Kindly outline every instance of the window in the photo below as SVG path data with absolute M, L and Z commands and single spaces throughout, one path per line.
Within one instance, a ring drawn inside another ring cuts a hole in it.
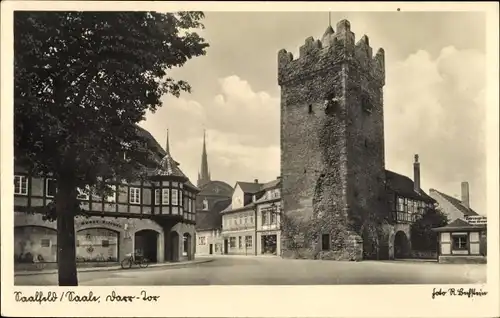
M 80 241 L 78 240 L 76 240 L 76 247 L 79 247 L 80 245 Z
M 323 234 L 322 237 L 322 250 L 325 251 L 329 250 L 330 248 L 330 235 L 328 234 Z
M 270 218 L 271 225 L 275 225 L 276 223 L 276 215 L 275 213 L 271 213 Z
M 89 194 L 90 190 L 88 186 L 86 186 L 85 189 L 83 189 L 77 188 L 77 199 L 80 200 L 89 200 Z
M 110 194 L 105 197 L 105 201 L 108 202 L 112 202 L 112 203 L 116 202 L 116 185 L 111 185 L 110 188 L 111 194 Z
M 205 199 L 203 201 L 203 210 L 208 210 L 208 201 L 209 200 Z
M 176 189 L 172 189 L 172 193 L 171 202 L 172 205 L 178 205 L 178 190 Z
M 101 243 L 102 247 L 109 247 L 109 240 L 102 240 L 102 245 Z
M 253 216 L 250 216 L 250 224 L 253 224 L 254 220 L 253 222 Z
M 140 204 L 140 188 L 133 188 L 131 187 L 129 191 L 129 203 L 134 204 Z
M 206 245 L 206 237 L 199 237 L 199 245 Z
M 42 239 L 41 242 L 41 247 L 50 247 L 50 239 Z
M 312 105 L 311 103 L 308 107 L 308 113 L 312 113 Z
M 454 235 L 453 238 L 453 249 L 456 250 L 467 250 L 468 248 L 468 244 L 467 235 Z
M 236 237 L 230 237 L 230 246 L 231 248 L 235 248 L 236 246 Z
M 268 224 L 267 223 L 267 211 L 263 211 L 261 212 L 262 214 L 262 225 Z
M 239 249 L 242 249 L 243 245 L 243 243 L 242 236 L 239 236 L 239 245 L 238 243 Z
M 398 205 L 397 210 L 402 212 L 403 210 L 404 212 L 404 199 L 400 197 L 398 199 Z
M 167 189 L 162 189 L 162 205 L 168 205 L 170 201 L 170 197 L 169 194 L 170 196 L 169 190 L 171 189 L 165 188 Z
M 183 191 L 181 190 L 179 190 L 179 199 L 180 205 L 183 205 Z
M 159 189 L 155 189 L 155 199 L 154 204 L 158 206 L 159 204 L 160 206 L 161 199 L 161 195 L 160 197 L 161 190 Z
M 245 239 L 245 243 L 247 248 L 251 248 L 253 243 L 252 238 L 253 240 L 252 236 L 246 236 Z
M 14 194 L 25 195 L 29 194 L 28 193 L 28 182 L 27 177 L 23 176 L 14 176 Z
M 55 179 L 47 178 L 46 180 L 45 189 L 46 197 L 53 197 L 56 195 L 57 189 L 56 181 Z

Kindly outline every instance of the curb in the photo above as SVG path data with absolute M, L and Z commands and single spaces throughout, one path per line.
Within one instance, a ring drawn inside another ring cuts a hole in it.
M 149 268 L 168 267 L 175 268 L 184 267 L 206 263 L 214 261 L 214 259 L 207 259 L 203 260 L 199 260 L 188 262 L 168 263 L 153 264 L 147 267 Z M 116 266 L 112 267 L 103 267 L 87 268 L 83 268 L 77 269 L 77 273 L 92 272 L 118 271 L 126 271 L 126 269 L 122 269 L 121 266 Z M 56 270 L 49 270 L 45 271 L 35 271 L 15 272 L 14 276 L 24 276 L 41 275 L 56 274 L 59 272 Z

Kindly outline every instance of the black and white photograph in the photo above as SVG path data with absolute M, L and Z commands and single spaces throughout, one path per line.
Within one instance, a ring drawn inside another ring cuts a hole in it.
M 488 98 L 498 93 L 490 75 L 492 68 L 498 78 L 498 61 L 490 65 L 492 53 L 498 60 L 498 43 L 491 52 L 491 13 L 498 23 L 498 5 L 484 3 L 479 10 L 407 10 L 404 3 L 395 3 L 386 10 L 339 10 L 324 4 L 317 10 L 287 10 L 286 3 L 276 4 L 275 11 L 255 1 L 253 9 L 213 10 L 207 5 L 171 8 L 166 4 L 130 3 L 81 2 L 86 6 L 32 9 L 10 5 L 10 17 L 1 24 L 11 24 L 11 43 L 2 36 L 2 54 L 10 44 L 11 59 L 3 57 L 2 96 L 2 115 L 2 264 L 9 263 L 9 273 L 2 265 L 2 282 L 10 281 L 9 296 L 18 307 L 38 292 L 87 288 L 95 295 L 100 287 L 117 288 L 112 296 L 139 286 L 152 295 L 170 287 L 230 288 L 295 286 L 382 287 L 427 285 L 425 301 L 460 287 L 469 307 L 498 293 L 498 273 L 491 277 L 491 266 L 498 267 L 498 174 L 498 138 L 498 120 L 489 109 L 499 107 Z M 240 307 L 232 316 L 254 316 Z M 187 288 L 182 297 L 193 297 Z

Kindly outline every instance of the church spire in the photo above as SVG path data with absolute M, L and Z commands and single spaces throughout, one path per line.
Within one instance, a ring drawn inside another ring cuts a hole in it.
M 208 167 L 208 163 L 206 147 L 206 132 L 204 129 L 203 142 L 202 157 L 201 164 L 201 168 L 200 172 L 198 176 L 198 187 L 200 187 L 209 182 L 210 182 L 210 173 Z

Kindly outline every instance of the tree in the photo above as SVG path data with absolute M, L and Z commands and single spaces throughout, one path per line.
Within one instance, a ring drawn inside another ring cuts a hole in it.
M 434 228 L 448 225 L 448 219 L 446 215 L 439 209 L 426 209 L 422 217 L 417 220 L 412 224 L 410 228 L 411 234 L 411 239 L 412 249 L 418 251 L 429 251 L 433 252 L 437 251 L 437 233 L 431 230 Z
M 106 195 L 112 190 L 107 184 L 114 180 L 129 180 L 140 177 L 144 167 L 154 165 L 152 150 L 146 145 L 147 139 L 140 133 L 136 124 L 145 118 L 146 111 L 153 111 L 162 106 L 161 96 L 168 93 L 177 96 L 183 91 L 190 92 L 190 86 L 184 80 L 177 81 L 167 75 L 167 71 L 174 67 L 179 67 L 195 56 L 205 55 L 208 44 L 193 29 L 204 28 L 200 21 L 205 16 L 200 12 L 159 13 L 155 12 L 39 12 L 15 11 L 14 18 L 15 87 L 14 91 L 15 141 L 15 161 L 28 169 L 33 176 L 53 175 L 57 182 L 58 191 L 52 204 L 43 209 L 48 219 L 57 219 L 58 263 L 59 286 L 74 286 L 78 284 L 76 272 L 74 217 L 82 212 L 77 197 L 77 190 L 89 186 L 96 195 Z M 128 159 L 123 156 L 125 151 Z

